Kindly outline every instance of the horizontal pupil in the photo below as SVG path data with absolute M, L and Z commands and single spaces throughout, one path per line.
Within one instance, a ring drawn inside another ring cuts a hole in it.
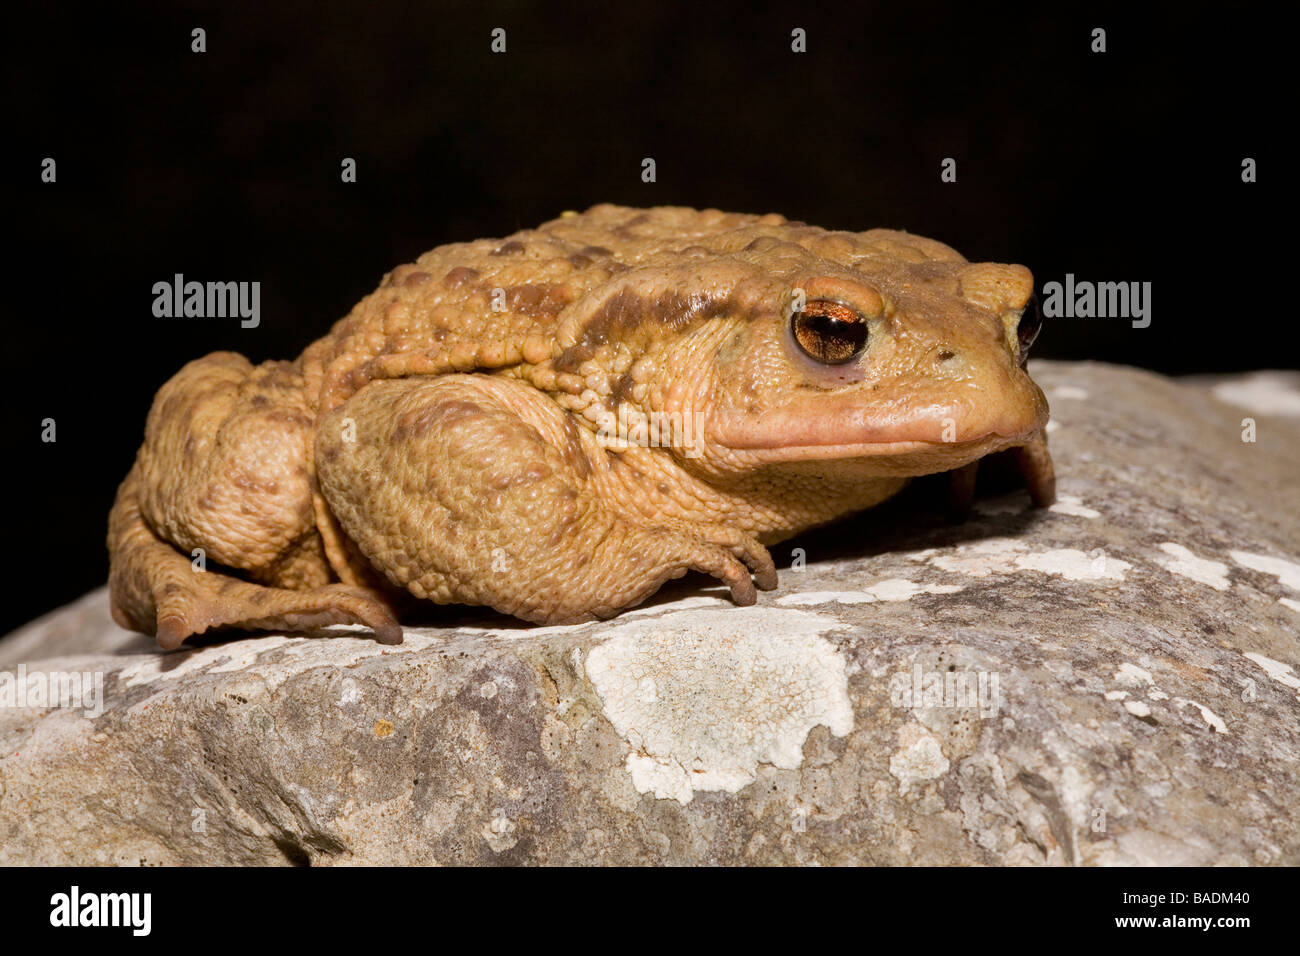
M 859 323 L 822 316 L 814 316 L 813 323 L 820 334 L 847 336 L 851 335 L 850 329 Z
M 800 343 L 811 356 L 830 362 L 846 361 L 854 356 L 864 346 L 867 336 L 866 324 L 854 313 L 845 307 L 831 304 L 817 304 L 796 316 L 796 329 Z
M 806 327 L 814 334 L 820 337 L 841 339 L 845 341 L 865 340 L 865 329 L 860 322 L 848 322 L 821 316 L 810 316 L 806 321 Z

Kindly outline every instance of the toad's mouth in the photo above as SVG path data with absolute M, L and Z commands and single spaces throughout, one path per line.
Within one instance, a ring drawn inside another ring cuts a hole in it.
M 958 407 L 950 404 L 909 408 L 905 412 L 882 416 L 878 411 L 860 407 L 824 410 L 814 415 L 782 409 L 759 415 L 733 413 L 720 415 L 710 422 L 709 439 L 718 445 L 762 462 L 837 460 L 864 458 L 910 460 L 932 472 L 947 470 L 997 451 L 1033 442 L 1045 428 L 1049 411 L 1043 400 L 1017 410 Z
M 885 469 L 892 473 L 919 475 L 949 470 L 990 454 L 1031 443 L 1038 433 L 1030 432 L 1020 436 L 987 435 L 971 440 L 947 442 L 915 440 L 813 444 L 791 444 L 773 447 L 731 446 L 732 450 L 746 453 L 746 458 L 752 461 L 766 463 L 871 459 L 892 462 L 896 467 Z
M 1049 409 L 1041 390 L 1031 383 L 1031 389 L 1019 392 L 1020 401 L 946 400 L 874 408 L 859 404 L 824 407 L 815 411 L 806 404 L 750 415 L 727 409 L 708 421 L 707 438 L 750 468 L 826 468 L 830 462 L 841 476 L 909 478 L 944 472 L 952 473 L 950 500 L 954 513 L 969 509 L 980 459 L 1008 450 L 1023 478 L 1033 501 L 1040 506 L 1050 505 L 1055 497 L 1055 474 L 1045 438 Z
M 905 439 L 869 442 L 810 444 L 792 443 L 774 447 L 751 447 L 733 450 L 745 460 L 748 467 L 823 468 L 832 461 L 843 476 L 846 472 L 862 478 L 911 478 L 946 472 L 951 474 L 949 504 L 954 514 L 963 514 L 969 510 L 974 495 L 977 470 L 982 459 L 1004 451 L 1011 456 L 1034 503 L 1043 508 L 1055 501 L 1055 473 L 1046 440 L 1046 414 L 1041 419 L 1008 434 L 995 431 L 951 442 Z

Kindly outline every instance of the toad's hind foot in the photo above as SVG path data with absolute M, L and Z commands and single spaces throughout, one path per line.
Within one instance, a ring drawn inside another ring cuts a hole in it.
M 109 578 L 112 616 L 120 626 L 156 635 L 159 646 L 168 650 L 178 648 L 187 637 L 225 626 L 257 630 L 302 631 L 335 624 L 356 624 L 371 628 L 380 642 L 393 645 L 402 641 L 402 631 L 386 602 L 377 594 L 366 589 L 333 584 L 300 591 L 255 584 L 216 570 L 200 570 L 175 548 L 157 538 L 141 516 L 137 499 L 139 478 L 135 468 L 121 486 L 110 519 L 110 548 L 114 554 Z
M 220 626 L 296 630 L 337 623 L 363 624 L 374 628 L 382 641 L 400 641 L 400 631 L 381 597 L 365 589 L 334 585 L 315 523 L 307 459 L 313 423 L 296 369 L 284 362 L 255 366 L 235 353 L 215 353 L 187 364 L 160 389 L 147 418 L 145 438 L 131 472 L 121 486 L 109 522 L 110 579 L 114 616 L 121 625 L 156 634 L 162 647 L 177 647 L 187 636 Z M 193 566 L 190 555 L 203 557 Z

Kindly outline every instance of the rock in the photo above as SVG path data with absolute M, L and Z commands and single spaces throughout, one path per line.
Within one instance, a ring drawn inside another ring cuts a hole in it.
M 1282 373 L 1190 385 L 1132 369 L 1094 364 L 1038 363 L 1035 372 L 1052 402 L 1061 501 L 1048 511 L 1031 511 L 1025 492 L 986 489 L 967 523 L 946 523 L 940 480 L 920 481 L 893 505 L 777 548 L 782 587 L 751 608 L 732 608 L 703 577 L 680 582 L 656 603 L 603 624 L 530 629 L 499 618 L 454 617 L 448 629 L 410 628 L 403 646 L 385 647 L 336 627 L 320 638 L 250 637 L 167 654 L 110 623 L 102 590 L 0 641 L 0 819 L 0 863 L 505 863 L 1300 864 L 1300 498 L 1294 487 L 1300 458 L 1299 375 Z M 49 707 L 51 678 L 89 674 L 80 706 Z

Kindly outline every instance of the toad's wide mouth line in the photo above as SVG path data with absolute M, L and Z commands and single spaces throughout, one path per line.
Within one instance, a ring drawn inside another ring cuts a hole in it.
M 903 409 L 826 406 L 775 410 L 750 416 L 730 411 L 710 418 L 704 426 L 708 442 L 738 453 L 754 453 L 757 457 L 772 460 L 770 456 L 818 458 L 842 458 L 953 453 L 955 458 L 983 445 L 1023 444 L 1045 429 L 1050 412 L 1042 399 L 1024 407 L 992 407 L 987 401 L 974 408 L 961 403 L 926 403 Z
M 766 462 L 890 458 L 904 459 L 909 457 L 928 458 L 941 454 L 946 458 L 971 460 L 1011 448 L 1030 444 L 1039 439 L 1045 426 L 1036 425 L 1007 435 L 993 430 L 977 437 L 959 441 L 947 442 L 928 440 L 899 440 L 876 442 L 806 443 L 775 446 L 723 446 L 733 451 L 749 454 Z

